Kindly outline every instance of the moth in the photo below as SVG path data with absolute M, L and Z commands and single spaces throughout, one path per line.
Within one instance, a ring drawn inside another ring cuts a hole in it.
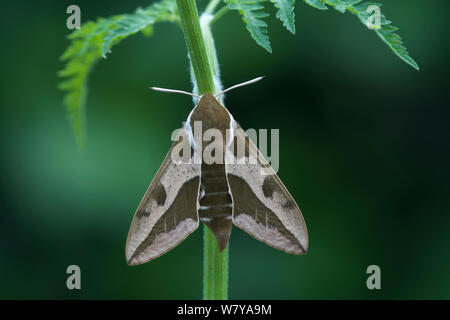
M 272 247 L 291 254 L 305 254 L 308 248 L 308 234 L 305 222 L 299 207 L 284 185 L 254 144 L 225 107 L 217 100 L 218 96 L 234 88 L 258 81 L 261 77 L 234 86 L 215 95 L 208 93 L 202 95 L 184 123 L 181 132 L 188 144 L 191 153 L 185 152 L 184 156 L 188 155 L 188 161 L 179 163 L 173 159 L 173 152 L 180 147 L 181 139 L 174 142 L 147 190 L 136 211 L 130 227 L 126 244 L 126 260 L 129 265 L 138 265 L 154 259 L 171 250 L 197 229 L 201 220 L 211 230 L 217 239 L 218 247 L 221 252 L 227 247 L 233 224 L 257 239 Z M 209 129 L 218 130 L 223 136 L 221 154 L 215 154 L 221 161 L 205 161 L 202 157 L 207 146 L 198 142 L 193 129 L 198 122 L 202 124 L 202 135 Z M 153 88 L 160 91 L 193 94 L 178 90 Z M 256 156 L 256 161 L 245 161 L 251 155 Z M 243 146 L 243 153 L 238 152 L 238 145 Z

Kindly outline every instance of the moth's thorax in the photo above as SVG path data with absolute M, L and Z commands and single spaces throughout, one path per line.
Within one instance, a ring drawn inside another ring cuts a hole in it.
M 219 103 L 213 95 L 209 93 L 205 93 L 201 98 L 199 102 L 193 111 L 190 117 L 190 124 L 193 129 L 195 121 L 200 121 L 202 125 L 202 131 L 204 132 L 209 129 L 213 129 L 214 128 L 220 130 L 224 138 L 226 135 L 226 130 L 230 128 L 230 121 L 231 117 L 227 109 Z

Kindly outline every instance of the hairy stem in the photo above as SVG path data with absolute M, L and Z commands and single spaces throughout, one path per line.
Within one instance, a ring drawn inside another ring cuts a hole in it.
M 220 77 L 220 70 L 215 46 L 214 41 L 211 30 L 211 26 L 214 16 L 206 12 L 200 16 L 200 23 L 203 36 L 207 53 L 208 58 L 211 68 L 213 74 L 214 88 L 214 94 L 223 90 L 222 85 Z
M 228 6 L 225 6 L 223 7 L 215 13 L 214 17 L 211 20 L 211 24 L 212 24 L 219 19 L 226 13 L 230 10 Z
M 181 23 L 187 46 L 191 64 L 191 75 L 194 85 L 194 93 L 202 94 L 207 92 L 214 93 L 221 90 L 221 85 L 219 67 L 216 52 L 212 35 L 210 28 L 210 23 L 212 19 L 212 12 L 220 1 L 212 0 L 200 22 L 195 1 L 196 0 L 177 0 L 178 9 L 180 17 Z M 213 233 L 204 225 L 204 256 L 203 299 L 227 299 L 228 295 L 228 248 L 221 253 L 218 248 L 217 241 Z
M 205 10 L 205 13 L 210 14 L 211 14 L 215 11 L 216 7 L 220 4 L 221 0 L 211 0 L 207 6 Z
M 209 61 L 200 25 L 200 21 L 195 0 L 177 0 L 177 4 L 181 23 L 193 71 L 199 94 L 202 94 L 208 92 L 213 93 L 215 89 L 214 86 L 213 75 Z

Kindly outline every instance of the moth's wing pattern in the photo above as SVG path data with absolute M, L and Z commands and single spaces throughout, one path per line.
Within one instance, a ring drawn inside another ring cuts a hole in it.
M 186 163 L 177 164 L 172 161 L 171 154 L 175 146 L 182 141 L 177 141 L 172 146 L 145 194 L 135 214 L 129 230 L 126 247 L 126 257 L 128 265 L 138 265 L 154 259 L 167 252 L 184 240 L 187 236 L 198 228 L 199 222 L 197 210 L 200 179 L 200 164 Z
M 279 178 L 241 127 L 236 123 L 233 142 L 227 149 L 226 157 L 228 182 L 232 193 L 234 207 L 233 218 L 233 224 L 245 231 L 255 238 L 275 248 L 291 254 L 305 254 L 308 248 L 308 235 L 305 221 L 297 204 Z M 242 164 L 242 155 L 236 151 L 239 144 L 245 145 L 246 162 Z M 254 155 L 257 161 L 249 161 L 249 155 Z M 264 170 L 265 174 L 263 175 L 260 170 Z

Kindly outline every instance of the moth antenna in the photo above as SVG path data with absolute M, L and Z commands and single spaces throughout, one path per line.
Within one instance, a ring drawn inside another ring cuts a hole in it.
M 157 91 L 163 92 L 176 93 L 183 94 L 191 96 L 198 98 L 200 98 L 200 96 L 192 93 L 180 90 L 171 89 L 155 87 L 150 87 L 150 89 Z
M 252 84 L 261 80 L 265 77 L 263 76 L 261 76 L 254 79 L 241 83 L 234 85 L 220 92 L 215 95 L 216 99 L 219 95 L 221 95 L 227 92 L 236 88 L 245 86 L 251 84 Z

